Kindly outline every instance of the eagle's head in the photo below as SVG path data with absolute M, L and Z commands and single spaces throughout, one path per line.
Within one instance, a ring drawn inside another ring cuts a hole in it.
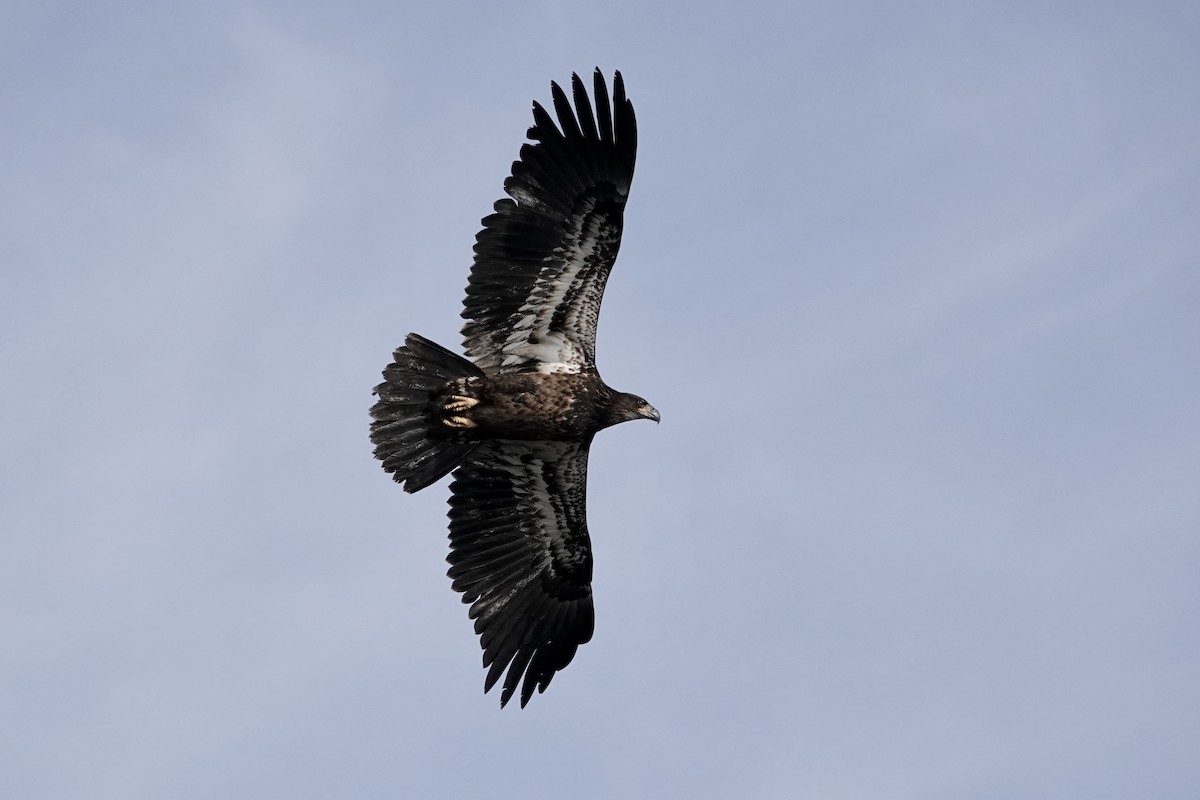
M 639 419 L 649 419 L 660 423 L 660 413 L 642 397 L 628 393 L 617 393 L 610 409 L 610 424 L 616 424 L 621 422 Z

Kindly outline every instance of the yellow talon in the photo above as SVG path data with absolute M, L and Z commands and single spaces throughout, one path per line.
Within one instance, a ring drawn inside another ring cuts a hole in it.
M 443 421 L 448 427 L 460 429 L 468 429 L 477 427 L 475 422 L 466 417 L 460 416 L 453 416 Z
M 448 412 L 465 411 L 479 404 L 479 399 L 465 396 L 452 395 L 443 405 L 443 409 Z

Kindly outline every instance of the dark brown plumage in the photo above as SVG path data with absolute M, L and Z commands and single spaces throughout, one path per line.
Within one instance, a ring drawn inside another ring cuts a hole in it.
M 451 487 L 449 576 L 467 604 L 484 651 L 485 692 L 504 676 L 501 706 L 519 689 L 522 707 L 572 660 L 578 646 L 591 639 L 594 619 L 591 595 L 592 558 L 585 513 L 587 457 L 593 435 L 607 426 L 638 418 L 659 420 L 658 412 L 640 397 L 611 389 L 601 379 L 594 363 L 596 326 L 604 288 L 620 245 L 624 208 L 633 175 L 636 151 L 636 121 L 619 72 L 614 74 L 612 102 L 599 69 L 594 75 L 595 110 L 578 75 L 571 80 L 574 107 L 557 83 L 551 86 L 558 123 L 535 101 L 534 124 L 504 186 L 509 198 L 498 201 L 478 236 L 464 304 L 464 345 L 469 361 L 413 333 L 394 354 L 372 410 L 371 438 L 384 469 L 413 493 L 455 470 Z

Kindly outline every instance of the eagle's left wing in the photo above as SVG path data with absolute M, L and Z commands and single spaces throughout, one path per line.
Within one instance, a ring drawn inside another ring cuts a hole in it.
M 594 619 L 591 589 L 592 557 L 585 517 L 586 475 L 590 439 L 580 442 L 494 440 L 481 445 L 455 472 L 451 488 L 449 573 L 455 590 L 462 592 L 484 649 L 485 692 L 507 671 L 500 698 L 502 707 L 521 684 L 520 703 L 524 707 L 535 689 L 543 691 L 556 673 L 570 663 L 578 646 L 591 639 Z
M 558 127 L 542 105 L 534 104 L 534 125 L 526 135 L 536 143 L 523 145 L 504 188 L 511 198 L 499 201 L 479 232 L 462 315 L 468 321 L 463 328 L 465 352 L 486 372 L 579 372 L 594 369 L 596 327 L 604 288 L 621 242 L 623 211 L 632 180 L 636 151 L 636 120 L 619 72 L 614 74 L 612 108 L 603 77 L 597 69 L 594 80 L 595 113 L 580 77 L 572 75 L 574 109 L 561 87 L 551 84 Z

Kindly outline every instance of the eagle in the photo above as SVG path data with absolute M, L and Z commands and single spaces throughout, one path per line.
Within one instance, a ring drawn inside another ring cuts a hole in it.
M 504 185 L 507 197 L 498 201 L 477 235 L 462 315 L 465 358 L 413 332 L 406 336 L 375 390 L 370 437 L 382 465 L 407 492 L 418 492 L 453 471 L 449 504 L 449 577 L 469 609 L 483 652 L 485 694 L 503 677 L 501 707 L 519 690 L 522 708 L 536 689 L 540 694 L 593 635 L 592 552 L 585 515 L 588 450 L 597 431 L 635 418 L 660 421 L 659 412 L 641 397 L 612 389 L 602 380 L 595 363 L 596 329 L 603 292 L 621 242 L 624 210 L 634 171 L 637 134 L 635 114 L 619 71 L 614 73 L 611 99 L 599 68 L 593 79 L 594 107 L 578 74 L 571 75 L 571 100 L 557 83 L 550 83 L 556 122 L 541 104 L 533 102 L 533 125 Z

